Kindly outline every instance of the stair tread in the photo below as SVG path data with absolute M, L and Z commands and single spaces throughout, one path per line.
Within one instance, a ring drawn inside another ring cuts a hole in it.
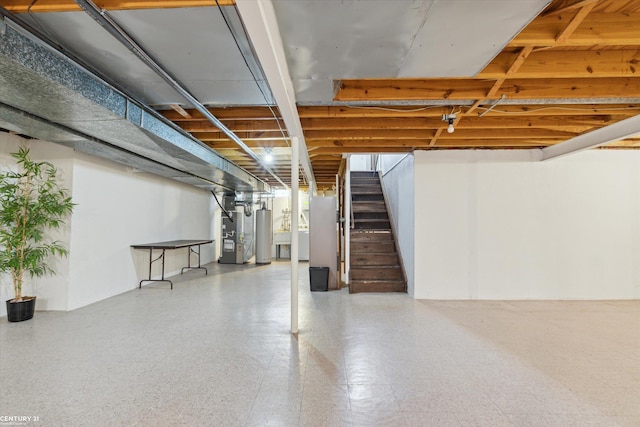
M 351 241 L 359 242 L 380 241 L 380 240 L 384 241 L 388 241 L 392 242 L 393 240 L 390 234 L 390 230 L 378 230 L 383 232 L 379 232 L 377 236 L 371 236 L 384 239 L 373 239 L 369 236 L 359 236 L 356 234 L 361 234 L 356 232 L 351 235 Z M 374 233 L 365 233 L 367 234 L 372 234 Z M 369 230 L 372 231 L 374 230 Z
M 384 235 L 388 235 L 386 237 L 390 237 L 391 231 L 389 230 L 385 232 L 369 233 L 362 233 L 362 231 L 376 231 L 374 230 L 361 230 L 355 229 L 351 234 L 351 240 L 358 240 L 358 242 L 368 242 L 371 240 L 366 238 L 373 234 L 380 234 L 374 237 L 385 237 Z M 386 243 L 388 241 L 383 239 L 382 243 Z M 375 239 L 372 243 L 378 243 Z
M 390 254 L 397 253 L 394 251 L 389 253 L 389 249 L 394 249 L 394 244 L 393 240 L 388 242 L 380 242 L 375 245 L 382 246 L 386 247 L 375 248 L 377 247 L 368 247 L 360 249 L 357 249 L 353 247 L 351 249 L 351 254 L 371 253 L 375 253 L 377 254 L 381 253 Z M 356 242 L 358 246 L 364 246 L 359 243 L 361 242 Z
M 349 293 L 380 293 L 397 292 L 406 293 L 407 289 L 406 281 L 394 280 L 352 280 L 349 285 Z
M 368 215 L 383 215 L 386 217 L 388 216 L 387 212 L 382 210 L 371 211 L 369 210 L 361 210 L 363 211 L 354 212 L 355 216 L 357 214 L 356 219 L 361 218 L 361 219 L 367 216 Z
M 391 252 L 387 251 L 383 251 L 382 249 L 378 252 L 375 251 L 371 249 L 368 249 L 364 251 L 357 251 L 351 250 L 351 256 L 358 255 L 356 256 L 372 254 L 380 255 L 382 254 L 391 256 L 396 255 L 398 255 L 396 251 Z
M 365 284 L 392 283 L 404 284 L 407 283 L 403 280 L 395 279 L 387 279 L 389 280 L 381 279 L 351 279 L 350 282 L 351 283 Z
M 352 264 L 350 268 L 353 269 L 397 269 L 401 268 L 399 264 L 389 265 L 354 265 Z
M 394 243 L 394 240 L 390 238 L 386 239 L 367 239 L 363 238 L 357 239 L 351 238 L 351 242 L 359 243 L 376 242 L 385 242 Z
M 394 252 L 388 252 L 390 251 L 384 249 L 392 249 L 392 247 L 388 247 L 390 248 L 379 248 L 381 249 L 368 248 L 361 250 L 351 250 L 351 255 L 354 256 L 359 256 L 365 254 L 376 254 L 374 255 L 388 254 L 389 256 L 396 255 L 397 255 L 397 252 L 393 251 Z

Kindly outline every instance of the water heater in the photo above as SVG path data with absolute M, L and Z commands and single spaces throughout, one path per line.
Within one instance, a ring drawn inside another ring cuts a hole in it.
M 264 208 L 256 211 L 256 264 L 271 264 L 272 232 L 272 218 L 271 211 Z

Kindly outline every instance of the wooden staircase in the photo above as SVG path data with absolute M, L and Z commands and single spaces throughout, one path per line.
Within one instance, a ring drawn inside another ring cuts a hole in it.
M 353 220 L 353 227 L 350 233 L 350 293 L 369 292 L 406 292 L 406 282 L 396 245 L 379 177 L 377 172 L 351 172 L 351 189 Z

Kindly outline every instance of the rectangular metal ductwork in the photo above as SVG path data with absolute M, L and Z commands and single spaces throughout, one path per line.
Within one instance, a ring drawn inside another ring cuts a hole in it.
M 47 46 L 32 36 L 0 21 L 0 127 L 36 138 L 61 144 L 83 152 L 112 160 L 142 170 L 208 189 L 245 192 L 270 192 L 270 186 L 231 162 L 155 113 L 149 108 L 138 103 L 77 64 Z

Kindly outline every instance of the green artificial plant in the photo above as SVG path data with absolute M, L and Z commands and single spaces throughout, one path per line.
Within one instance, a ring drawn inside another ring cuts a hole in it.
M 55 273 L 49 264 L 50 255 L 67 256 L 67 249 L 58 241 L 50 241 L 47 235 L 50 230 L 59 228 L 72 212 L 74 206 L 67 190 L 59 185 L 56 167 L 48 162 L 36 162 L 30 159 L 28 148 L 20 147 L 17 152 L 11 154 L 17 161 L 18 171 L 11 170 L 0 173 L 0 271 L 11 273 L 14 291 L 14 302 L 23 301 L 22 289 L 24 273 L 29 273 L 31 278 Z

